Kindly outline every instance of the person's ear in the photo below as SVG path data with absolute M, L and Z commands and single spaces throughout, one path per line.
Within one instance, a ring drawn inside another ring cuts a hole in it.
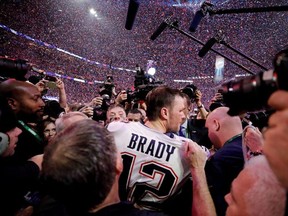
M 215 131 L 219 131 L 220 129 L 220 124 L 218 120 L 214 120 L 213 122 L 213 126 Z
M 7 98 L 7 101 L 9 105 L 13 111 L 17 110 L 18 108 L 19 103 L 13 98 Z
M 164 108 L 161 108 L 160 112 L 161 118 L 165 119 L 166 121 L 169 117 L 169 112 L 167 108 L 166 107 L 162 107 Z
M 121 156 L 119 152 L 117 152 L 116 168 L 116 174 L 120 176 L 121 172 L 122 174 L 123 168 L 123 161 Z

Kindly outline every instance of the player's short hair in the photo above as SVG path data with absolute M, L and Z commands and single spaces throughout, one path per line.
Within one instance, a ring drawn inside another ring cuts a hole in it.
M 78 117 L 78 119 L 88 119 L 88 116 L 81 112 L 77 111 L 72 111 L 74 112 L 69 112 L 64 114 L 55 121 L 56 127 L 56 129 L 57 133 L 61 131 L 67 127 L 69 125 L 75 121 L 75 117 Z
M 92 208 L 102 203 L 110 191 L 115 180 L 116 172 L 116 168 L 117 152 L 113 137 L 109 133 L 106 128 L 102 127 L 96 122 L 89 119 L 85 119 L 74 123 L 60 132 L 46 149 L 42 166 L 42 177 L 44 181 L 44 186 L 51 195 L 56 199 L 60 200 L 66 207 L 69 213 L 76 213 L 81 214 L 86 213 Z
M 134 114 L 140 114 L 142 117 L 142 114 L 140 110 L 136 108 L 134 109 L 132 109 L 128 111 L 128 115 L 129 113 Z
M 176 96 L 184 97 L 184 95 L 181 91 L 177 89 L 173 89 L 166 86 L 161 86 L 151 90 L 147 95 L 146 98 L 146 102 L 147 108 L 146 113 L 148 120 L 153 121 L 155 121 L 160 116 L 160 112 L 163 107 L 167 107 L 170 108 L 174 105 L 173 103 L 175 99 Z

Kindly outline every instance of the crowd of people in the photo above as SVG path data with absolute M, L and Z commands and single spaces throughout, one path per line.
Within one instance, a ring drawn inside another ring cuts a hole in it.
M 211 109 L 205 107 L 202 102 L 202 93 L 198 88 L 193 98 L 182 89 L 171 88 L 164 85 L 158 86 L 148 92 L 144 100 L 134 101 L 127 101 L 128 94 L 123 90 L 105 105 L 107 110 L 103 110 L 104 99 L 100 94 L 84 105 L 70 106 L 66 96 L 65 84 L 58 78 L 54 81 L 59 95 L 59 102 L 44 99 L 48 81 L 44 78 L 35 83 L 13 79 L 8 79 L 0 83 L 0 155 L 0 183 L 6 187 L 1 190 L 1 215 L 65 215 L 69 216 L 78 215 L 195 215 L 262 215 L 287 215 L 287 176 L 285 171 L 287 159 L 285 151 L 287 147 L 287 91 L 278 90 L 270 97 L 268 102 L 275 111 L 271 116 L 267 128 L 261 131 L 245 121 L 243 115 L 229 116 L 229 108 L 222 104 Z M 287 49 L 276 55 L 275 67 L 287 70 Z

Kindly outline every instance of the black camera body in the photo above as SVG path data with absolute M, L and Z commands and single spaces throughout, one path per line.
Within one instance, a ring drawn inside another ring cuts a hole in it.
M 131 94 L 131 100 L 135 101 L 133 102 L 144 101 L 148 92 L 155 88 L 164 84 L 162 81 L 155 81 L 155 80 L 151 75 L 145 74 L 144 70 L 137 65 L 136 66 L 136 73 L 134 81 L 134 85 L 135 91 Z
M 134 92 L 130 89 L 126 89 L 127 99 L 126 101 L 130 103 L 134 98 Z
M 47 75 L 44 77 L 44 79 L 49 81 L 52 82 L 56 82 L 57 81 L 56 77 Z
M 101 96 L 106 94 L 107 96 L 108 94 L 109 98 L 111 98 L 113 93 L 113 88 L 115 87 L 113 77 L 111 75 L 107 75 L 106 80 L 105 79 L 104 83 L 99 92 Z
M 196 93 L 197 87 L 195 86 L 196 85 L 190 84 L 186 86 L 181 90 L 181 91 L 189 96 L 189 97 L 192 103 L 193 102 L 194 102 L 197 96 L 196 97 Z
M 110 96 L 106 94 L 101 95 L 102 99 L 103 98 L 102 104 L 103 105 L 94 107 L 93 111 L 93 115 L 92 119 L 97 121 L 101 120 L 104 121 L 106 120 L 106 113 L 108 109 L 110 106 Z
M 160 85 L 155 84 L 157 85 L 149 84 L 151 85 L 146 85 L 140 86 L 133 92 L 132 97 L 134 102 L 144 101 L 145 100 L 148 93 L 150 91 L 154 88 L 155 88 Z
M 223 101 L 225 105 L 230 108 L 228 113 L 231 115 L 238 115 L 247 112 L 262 110 L 268 108 L 267 102 L 269 98 L 272 93 L 279 89 L 286 90 L 288 91 L 288 49 L 281 51 L 275 56 L 274 61 L 274 69 L 273 69 L 250 76 L 238 81 L 231 81 L 222 85 L 223 95 Z
M 110 101 L 113 93 L 114 83 L 113 76 L 111 75 L 107 75 L 103 85 L 101 87 L 99 93 L 103 99 L 102 104 L 101 106 L 94 107 L 93 112 L 93 118 L 91 119 L 98 121 L 105 121 L 106 119 L 106 113 L 108 109 L 110 106 Z

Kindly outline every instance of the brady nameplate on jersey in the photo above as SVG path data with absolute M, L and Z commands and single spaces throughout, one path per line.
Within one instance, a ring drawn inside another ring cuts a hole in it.
M 149 203 L 157 203 L 161 204 L 162 203 L 178 191 L 184 181 L 189 177 L 190 171 L 189 166 L 184 156 L 184 149 L 183 142 L 187 139 L 176 135 L 176 136 L 172 138 L 163 133 L 147 127 L 141 123 L 135 122 L 126 123 L 122 122 L 113 122 L 108 125 L 107 129 L 113 134 L 117 148 L 121 154 L 123 161 L 124 169 L 122 173 L 120 181 L 124 180 L 127 193 L 127 199 L 136 203 L 144 208 L 153 209 Z

